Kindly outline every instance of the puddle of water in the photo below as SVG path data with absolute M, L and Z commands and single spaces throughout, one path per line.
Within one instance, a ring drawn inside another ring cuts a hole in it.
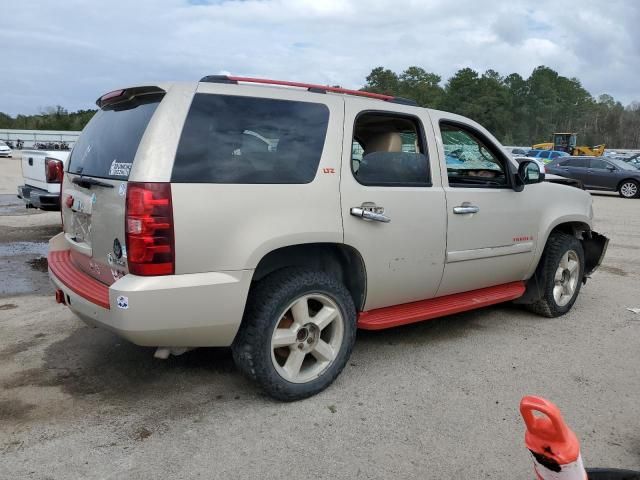
M 33 270 L 40 272 L 47 273 L 48 271 L 48 261 L 46 257 L 38 257 L 38 258 L 31 260 L 27 262 Z
M 0 257 L 16 256 L 21 255 L 33 255 L 46 256 L 48 251 L 48 242 L 13 242 L 11 243 L 0 243 Z
M 46 258 L 48 251 L 48 241 L 11 241 L 12 239 L 19 240 L 44 240 L 50 236 L 48 231 L 43 232 L 39 231 L 49 227 L 25 227 L 21 229 L 10 228 L 2 232 L 0 247 L 0 298 L 11 295 L 32 293 L 39 294 L 49 294 L 52 288 L 48 280 Z M 2 194 L 0 198 L 0 216 L 15 216 L 36 214 L 43 213 L 38 209 L 26 209 L 23 201 L 14 195 Z M 24 230 L 24 235 L 19 234 Z
M 29 293 L 48 294 L 52 288 L 49 283 L 46 267 L 46 258 L 48 247 L 48 242 L 26 242 L 0 243 L 0 297 Z

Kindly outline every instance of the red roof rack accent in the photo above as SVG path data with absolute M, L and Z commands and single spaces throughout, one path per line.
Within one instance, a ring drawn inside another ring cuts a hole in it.
M 276 80 L 247 77 L 242 77 L 228 76 L 229 80 L 237 82 L 256 83 L 270 85 L 274 85 L 298 87 L 317 90 L 323 90 L 329 92 L 346 94 L 371 98 L 387 101 L 392 101 L 396 98 L 394 96 L 356 90 L 328 86 L 324 85 Z
M 200 82 L 219 83 L 233 83 L 237 84 L 238 82 L 259 84 L 298 87 L 303 88 L 318 93 L 332 92 L 375 99 L 396 103 L 411 105 L 418 105 L 414 100 L 394 96 L 376 93 L 315 84 L 267 79 L 221 75 L 210 75 L 202 78 Z

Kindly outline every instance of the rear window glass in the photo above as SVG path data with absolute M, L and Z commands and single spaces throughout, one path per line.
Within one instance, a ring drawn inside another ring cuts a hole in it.
M 266 184 L 277 183 L 290 184 L 309 183 L 314 179 L 323 150 L 330 111 L 324 104 L 249 97 L 206 94 L 196 94 L 185 123 L 173 168 L 172 181 L 188 183 L 227 183 Z
M 145 95 L 136 97 L 130 102 L 99 110 L 86 126 L 75 145 L 70 158 L 69 172 L 79 174 L 103 178 L 120 179 L 127 179 L 129 175 L 141 138 L 162 97 L 161 95 Z

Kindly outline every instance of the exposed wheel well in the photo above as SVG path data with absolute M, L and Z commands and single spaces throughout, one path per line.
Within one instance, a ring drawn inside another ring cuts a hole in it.
M 553 228 L 549 235 L 549 236 L 556 232 L 561 232 L 569 234 L 575 236 L 582 241 L 583 237 L 583 232 L 588 232 L 591 230 L 588 224 L 581 222 L 568 222 L 557 225 Z
M 287 246 L 274 250 L 263 257 L 257 266 L 252 279 L 255 282 L 280 269 L 288 267 L 305 267 L 329 273 L 342 281 L 349 291 L 352 297 L 357 310 L 361 311 L 364 306 L 366 291 L 366 272 L 364 262 L 358 251 L 348 245 L 327 243 L 312 243 Z
M 640 182 L 637 180 L 633 178 L 627 178 L 620 181 L 616 188 L 616 191 L 619 191 L 623 184 L 627 182 L 631 181 L 637 184 L 640 184 Z
M 582 242 L 585 253 L 585 266 L 590 269 L 585 268 L 585 271 L 591 271 L 596 264 L 599 258 L 596 251 L 591 247 L 592 241 L 592 236 L 590 226 L 583 222 L 576 221 L 574 222 L 568 222 L 557 225 L 549 232 L 549 236 L 545 240 L 544 250 L 547 246 L 547 243 L 554 233 L 564 233 L 575 237 Z M 543 294 L 543 284 L 541 278 L 541 268 L 543 264 L 544 251 L 538 262 L 535 272 L 527 281 L 525 294 L 514 302 L 520 304 L 531 304 L 541 299 Z
M 585 277 L 589 276 L 599 266 L 603 253 L 606 249 L 608 244 L 608 239 L 599 233 L 592 231 L 590 227 L 586 223 L 580 222 L 568 222 L 559 225 L 554 228 L 550 234 L 557 232 L 562 232 L 573 235 L 581 241 L 584 250 L 585 260 Z

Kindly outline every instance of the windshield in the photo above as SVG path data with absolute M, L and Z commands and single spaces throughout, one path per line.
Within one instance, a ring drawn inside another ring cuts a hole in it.
M 481 169 L 501 172 L 502 169 L 495 157 L 484 145 L 480 143 L 464 131 L 456 130 L 448 130 L 443 126 L 442 133 L 443 142 L 445 149 L 445 156 L 448 169 L 463 170 L 476 170 Z
M 101 178 L 120 179 L 127 179 L 142 136 L 161 99 L 160 95 L 145 95 L 136 97 L 125 105 L 117 105 L 112 108 L 103 109 L 99 110 L 86 126 L 73 149 L 70 159 L 69 172 L 79 174 Z

